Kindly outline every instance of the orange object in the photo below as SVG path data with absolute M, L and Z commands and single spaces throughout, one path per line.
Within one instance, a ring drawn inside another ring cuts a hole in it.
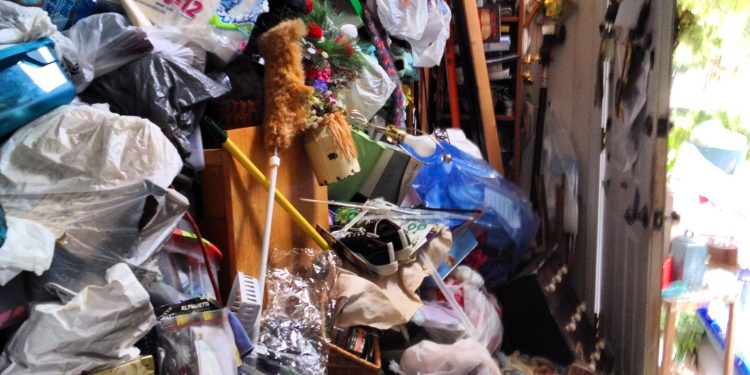
M 450 35 L 445 48 L 446 69 L 448 92 L 449 96 L 451 119 L 451 124 L 452 128 L 460 128 L 460 118 L 457 81 L 455 59 L 455 52 L 454 29 L 453 24 L 451 24 L 450 31 Z

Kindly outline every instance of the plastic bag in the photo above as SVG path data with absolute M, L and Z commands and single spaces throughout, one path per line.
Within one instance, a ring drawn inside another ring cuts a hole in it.
M 203 311 L 161 319 L 158 324 L 159 332 L 158 363 L 159 373 L 164 375 L 195 374 L 236 375 L 240 364 L 237 360 L 239 356 L 230 324 L 227 309 Z
M 145 119 L 121 116 L 86 106 L 63 106 L 20 129 L 0 148 L 0 200 L 9 215 L 36 221 L 51 230 L 57 240 L 51 269 L 33 280 L 66 301 L 76 292 L 91 284 L 102 285 L 105 270 L 119 262 L 155 271 L 155 253 L 169 236 L 188 206 L 187 200 L 174 190 L 166 189 L 183 166 L 176 150 L 156 126 Z
M 226 64 L 241 54 L 246 46 L 258 16 L 268 10 L 267 0 L 188 0 L 183 2 L 172 0 L 134 0 L 153 25 L 178 27 L 189 40 L 196 43 L 206 50 L 214 54 Z
M 344 97 L 344 104 L 348 111 L 356 110 L 369 120 L 385 105 L 396 85 L 390 78 L 388 74 L 380 65 L 374 57 L 362 54 L 366 63 L 356 79 L 349 85 L 349 90 Z
M 398 374 L 413 375 L 445 375 L 464 374 L 487 375 L 501 375 L 502 373 L 498 366 L 484 346 L 475 340 L 465 339 L 450 345 L 444 345 L 425 340 L 409 348 L 402 354 L 399 366 L 392 362 L 390 369 Z
M 408 37 L 404 38 L 411 46 L 415 67 L 432 67 L 440 64 L 444 51 L 446 42 L 450 35 L 451 10 L 443 0 L 437 0 L 427 1 L 423 0 L 418 2 L 425 2 L 429 4 L 429 13 L 427 24 L 421 37 L 417 39 L 413 39 Z
M 500 308 L 496 298 L 474 282 L 462 279 L 457 283 L 455 279 L 448 282 L 447 288 L 461 306 L 472 324 L 477 328 L 475 340 L 483 344 L 490 353 L 494 353 L 501 345 L 503 336 L 503 327 L 500 315 Z M 455 313 L 443 301 L 425 301 L 423 307 L 417 317 L 413 322 L 425 328 L 430 338 L 438 342 L 449 344 L 460 338 L 465 337 L 466 333 Z M 475 271 L 465 266 L 460 266 L 453 272 L 453 276 L 463 273 L 479 279 L 479 284 L 483 283 L 481 276 Z
M 165 190 L 182 168 L 182 163 L 176 150 L 156 125 L 142 118 L 121 116 L 90 106 L 76 106 L 68 105 L 59 108 L 35 120 L 17 131 L 0 147 L 0 195 L 27 194 L 47 194 L 104 191 L 141 183 L 147 180 Z
M 147 33 L 147 37 L 153 46 L 152 54 L 158 54 L 176 62 L 192 66 L 202 71 L 205 69 L 206 61 L 206 51 L 191 41 L 176 27 L 149 27 L 141 29 Z
M 487 210 L 471 227 L 473 232 L 480 241 L 480 248 L 491 258 L 480 270 L 489 289 L 494 288 L 506 280 L 520 263 L 526 250 L 533 239 L 538 228 L 539 220 L 526 197 L 515 185 L 505 179 L 486 162 L 477 160 L 445 141 L 439 141 L 441 146 L 435 153 L 427 158 L 421 158 L 406 145 L 403 146 L 424 163 L 412 185 L 415 191 L 428 208 L 476 210 Z M 445 163 L 443 152 L 452 156 L 451 161 Z
M 577 234 L 578 224 L 578 179 L 579 173 L 577 157 L 569 134 L 558 124 L 554 113 L 551 118 L 551 122 L 546 131 L 543 148 L 544 154 L 542 163 L 544 172 L 545 191 L 548 210 L 550 217 L 554 216 L 556 205 L 556 190 L 559 184 L 563 182 L 564 175 L 564 204 L 563 223 L 565 233 Z
M 82 100 L 91 103 L 108 103 L 113 112 L 123 115 L 141 116 L 148 119 L 159 126 L 167 137 L 175 145 L 182 156 L 187 157 L 197 145 L 191 144 L 189 138 L 194 131 L 203 112 L 204 101 L 222 96 L 231 90 L 229 80 L 225 75 L 220 76 L 220 81 L 215 81 L 193 67 L 158 55 L 149 55 L 135 61 L 119 69 L 97 79 L 81 95 Z
M 453 289 L 462 296 L 464 310 L 469 319 L 478 330 L 476 339 L 485 346 L 490 353 L 494 353 L 501 345 L 503 336 L 503 327 L 500 315 L 500 307 L 495 297 L 479 286 L 466 280 L 462 280 L 460 285 L 447 286 L 449 290 Z M 468 272 L 481 280 L 481 276 L 476 272 L 465 266 L 459 266 L 455 273 Z
M 318 251 L 310 249 L 294 249 L 290 251 L 275 250 L 273 263 L 267 274 L 266 285 L 268 298 L 266 308 L 263 312 L 257 350 L 261 352 L 270 352 L 279 366 L 288 368 L 294 373 L 311 375 L 326 374 L 328 353 L 325 337 L 330 330 L 332 303 L 330 292 L 336 280 L 336 258 L 332 251 Z
M 102 13 L 85 18 L 63 33 L 70 40 L 70 44 L 62 43 L 63 63 L 68 69 L 76 86 L 77 92 L 81 92 L 97 77 L 104 75 L 121 67 L 151 52 L 153 48 L 144 31 L 131 25 L 122 15 L 114 13 Z
M 39 8 L 33 7 L 25 7 L 6 0 L 0 0 L 0 46 L 7 44 L 15 44 L 27 42 L 42 38 L 54 34 L 57 29 L 50 19 L 46 12 Z
M 88 286 L 65 305 L 53 303 L 35 305 L 29 318 L 19 329 L 8 344 L 0 359 L 0 374 L 76 374 L 86 371 L 105 369 L 137 358 L 140 352 L 134 345 L 155 325 L 155 317 L 147 294 L 127 265 L 119 263 L 106 270 L 106 286 Z
M 377 0 L 377 13 L 383 27 L 391 36 L 406 39 L 418 40 L 422 37 L 428 22 L 429 13 L 427 0 L 415 1 L 391 0 Z
M 9 216 L 4 216 L 8 226 L 7 237 L 0 250 L 0 286 L 4 285 L 22 271 L 29 271 L 40 275 L 49 268 L 52 261 L 55 239 L 52 233 L 42 225 L 33 221 Z

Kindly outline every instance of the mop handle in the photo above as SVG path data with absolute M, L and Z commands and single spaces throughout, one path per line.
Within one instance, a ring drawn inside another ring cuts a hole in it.
M 209 118 L 205 118 L 205 123 L 223 140 L 222 147 L 226 150 L 247 170 L 249 174 L 267 190 L 269 189 L 270 182 L 266 177 L 244 153 L 238 148 L 221 128 Z M 324 250 L 331 248 L 326 241 L 282 193 L 275 189 L 274 197 L 276 202 L 288 213 L 299 227 Z

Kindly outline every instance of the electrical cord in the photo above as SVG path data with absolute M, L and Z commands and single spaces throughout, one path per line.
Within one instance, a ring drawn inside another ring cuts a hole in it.
M 223 305 L 220 292 L 217 281 L 212 269 L 207 252 L 206 246 L 200 230 L 190 212 L 186 212 L 184 216 L 185 218 L 190 224 L 194 230 L 200 244 L 204 260 L 206 267 L 214 292 L 217 302 L 221 305 Z

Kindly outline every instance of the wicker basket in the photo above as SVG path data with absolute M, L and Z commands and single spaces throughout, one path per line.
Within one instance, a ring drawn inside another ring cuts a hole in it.
M 373 356 L 374 362 L 370 362 L 358 357 L 351 353 L 331 343 L 327 344 L 329 349 L 328 366 L 328 375 L 378 375 L 381 371 L 381 357 L 379 341 L 379 337 L 375 336 L 373 342 L 374 346 L 373 351 Z

